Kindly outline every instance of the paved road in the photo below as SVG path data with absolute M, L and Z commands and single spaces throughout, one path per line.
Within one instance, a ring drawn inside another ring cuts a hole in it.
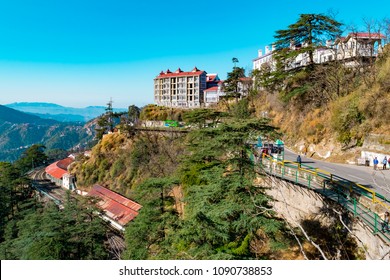
M 302 164 L 306 164 L 315 168 L 319 168 L 346 179 L 353 182 L 358 183 L 375 191 L 390 199 L 390 170 L 382 170 L 380 169 L 376 171 L 372 167 L 352 165 L 346 164 L 341 164 L 331 163 L 327 162 L 306 157 L 301 155 L 302 160 Z M 296 161 L 297 154 L 287 149 L 285 151 L 285 160 Z

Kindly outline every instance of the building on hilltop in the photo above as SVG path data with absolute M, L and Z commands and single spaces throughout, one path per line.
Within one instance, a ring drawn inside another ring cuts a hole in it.
M 154 80 L 154 100 L 157 105 L 170 107 L 187 108 L 198 108 L 204 106 L 204 90 L 207 88 L 206 83 L 206 72 L 195 67 L 194 69 L 188 72 L 184 72 L 179 67 L 175 72 L 171 72 L 169 69 L 165 72 L 162 71 Z
M 155 104 L 162 106 L 180 108 L 193 108 L 208 107 L 217 104 L 222 97 L 226 95 L 223 89 L 224 87 L 224 81 L 220 79 L 216 73 L 208 74 L 206 71 L 200 70 L 195 67 L 191 72 L 183 72 L 180 68 L 173 72 L 169 70 L 165 72 L 162 71 L 154 80 L 154 98 Z M 238 89 L 242 96 L 246 96 L 252 84 L 252 79 L 245 77 L 239 80 Z
M 352 67 L 356 66 L 360 63 L 364 63 L 376 58 L 382 49 L 382 42 L 386 37 L 380 33 L 356 32 L 351 32 L 345 37 L 338 38 L 333 42 L 329 40 L 326 41 L 326 45 L 318 48 L 314 51 L 313 56 L 314 63 L 318 64 L 327 63 L 333 61 L 342 61 L 347 66 Z M 276 50 L 274 44 L 271 49 L 267 45 L 265 48 L 265 53 L 263 54 L 262 50 L 258 50 L 258 57 L 253 60 L 253 69 L 261 70 L 265 66 L 269 67 L 270 71 L 276 71 L 276 61 L 273 55 Z M 286 66 L 286 70 L 307 66 L 310 61 L 308 53 L 301 53 Z M 298 49 L 303 46 L 291 44 L 290 49 Z

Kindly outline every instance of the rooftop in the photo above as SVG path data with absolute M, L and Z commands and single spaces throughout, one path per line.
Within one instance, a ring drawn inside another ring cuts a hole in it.
M 55 178 L 60 179 L 67 173 L 67 169 L 70 164 L 74 161 L 72 158 L 69 157 L 58 161 L 51 164 L 45 168 L 45 172 Z
M 142 206 L 139 204 L 121 195 L 99 185 L 95 185 L 87 195 L 92 196 L 102 199 L 97 203 L 98 207 L 102 209 L 105 213 L 105 215 L 114 220 L 121 225 L 124 226 L 138 215 L 138 212 Z
M 190 71 L 186 72 L 182 71 L 179 67 L 175 72 L 171 72 L 168 68 L 166 72 L 162 71 L 161 71 L 159 75 L 155 78 L 165 78 L 169 77 L 188 76 L 198 76 L 206 72 L 202 70 L 197 69 L 199 68 L 193 67 L 195 68 Z

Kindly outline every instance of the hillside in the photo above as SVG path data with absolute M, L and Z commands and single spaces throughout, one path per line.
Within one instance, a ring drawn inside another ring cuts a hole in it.
M 4 105 L 13 109 L 33 114 L 45 119 L 51 119 L 63 122 L 86 122 L 95 118 L 105 113 L 105 106 L 90 106 L 83 108 L 78 108 L 66 107 L 56 104 L 51 103 L 33 102 L 21 102 L 19 103 L 15 103 Z M 114 112 L 120 112 L 127 111 L 127 109 L 119 108 L 113 108 Z
M 38 117 L 31 114 L 27 114 L 8 107 L 0 105 L 0 121 L 4 123 L 20 124 L 22 123 L 39 124 L 46 125 L 55 124 L 58 122 L 43 119 Z
M 317 66 L 314 71 L 309 74 L 303 70 L 284 81 L 284 87 L 292 87 L 290 94 L 284 90 L 276 90 L 271 87 L 263 87 L 251 97 L 251 104 L 257 116 L 268 116 L 274 125 L 280 128 L 284 135 L 284 140 L 288 146 L 307 155 L 339 162 L 353 161 L 360 156 L 360 152 L 368 139 L 374 137 L 383 144 L 390 143 L 390 126 L 388 121 L 390 117 L 390 89 L 388 79 L 390 75 L 390 48 L 386 47 L 375 63 L 362 65 L 356 68 L 347 68 L 342 65 L 333 64 Z M 381 151 L 386 150 L 386 145 L 370 148 L 374 151 Z
M 67 124 L 52 120 L 43 119 L 33 115 L 25 113 L 0 105 L 0 161 L 12 161 L 18 158 L 23 151 L 28 147 L 34 144 L 44 144 L 48 150 L 53 149 L 61 149 L 65 150 L 77 147 L 86 147 L 90 141 L 94 139 L 94 130 L 90 128 L 90 124 L 85 125 L 71 124 Z
M 271 137 L 276 130 L 264 119 L 237 119 L 228 117 L 219 124 L 208 122 L 207 127 L 196 129 L 187 134 L 179 133 L 171 130 L 167 133 L 152 131 L 136 131 L 130 134 L 119 132 L 105 135 L 93 149 L 89 157 L 80 156 L 72 167 L 71 173 L 76 175 L 78 188 L 87 191 L 96 183 L 118 192 L 141 204 L 142 208 L 137 217 L 125 231 L 127 249 L 122 257 L 126 259 L 303 259 L 295 238 L 301 239 L 306 252 L 313 259 L 320 258 L 315 248 L 299 235 L 294 237 L 284 221 L 276 216 L 273 211 L 267 211 L 273 202 L 255 182 L 259 175 L 247 155 L 247 144 L 252 135 L 262 134 Z M 331 225 L 318 236 L 324 242 L 332 243 L 332 248 L 344 248 L 342 258 L 354 259 L 358 257 L 356 246 L 347 235 L 342 237 L 343 245 L 331 237 L 335 225 Z M 205 110 L 199 110 L 198 118 L 211 117 Z M 332 249 L 328 251 L 330 255 L 335 253 Z

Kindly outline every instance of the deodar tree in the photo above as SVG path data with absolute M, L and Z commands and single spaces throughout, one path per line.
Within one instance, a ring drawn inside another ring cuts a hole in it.
M 322 80 L 313 74 L 316 68 L 316 62 L 314 58 L 315 51 L 319 48 L 326 48 L 326 40 L 334 40 L 341 35 L 341 23 L 329 16 L 318 14 L 301 14 L 297 22 L 289 25 L 287 29 L 276 31 L 275 40 L 275 50 L 273 56 L 275 60 L 275 66 L 276 70 L 272 74 L 272 88 L 279 89 L 281 99 L 287 103 L 299 97 L 297 105 L 307 104 L 317 106 L 323 101 L 318 96 L 318 82 Z
M 321 46 L 325 46 L 326 40 L 335 40 L 341 33 L 340 26 L 341 28 L 341 23 L 332 18 L 332 17 L 320 14 L 301 14 L 298 21 L 288 26 L 288 29 L 276 31 L 276 35 L 274 36 L 276 40 L 275 44 L 277 57 L 280 60 L 287 62 L 291 59 L 295 59 L 300 54 L 307 54 L 309 60 L 307 65 L 312 66 L 314 63 L 314 51 Z
M 243 259 L 260 257 L 254 248 L 256 243 L 263 238 L 269 240 L 273 239 L 274 234 L 282 228 L 281 223 L 274 219 L 268 203 L 268 198 L 261 189 L 255 186 L 254 181 L 257 175 L 255 166 L 252 162 L 249 142 L 254 135 L 268 135 L 275 132 L 274 128 L 268 124 L 266 120 L 252 119 L 225 122 L 214 128 L 207 128 L 192 132 L 189 136 L 189 147 L 192 154 L 183 162 L 181 181 L 184 187 L 185 201 L 184 219 L 181 227 L 176 236 L 177 240 L 172 242 L 179 252 L 175 254 L 188 258 L 203 259 Z M 266 253 L 261 256 L 267 258 Z

